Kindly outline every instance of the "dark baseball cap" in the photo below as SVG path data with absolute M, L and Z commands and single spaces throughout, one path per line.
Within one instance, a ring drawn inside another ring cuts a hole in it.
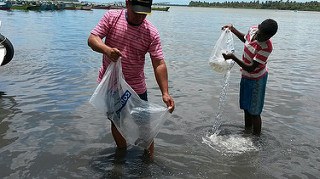
M 147 14 L 151 13 L 152 0 L 131 0 L 132 7 L 134 12 L 137 13 L 143 14 Z

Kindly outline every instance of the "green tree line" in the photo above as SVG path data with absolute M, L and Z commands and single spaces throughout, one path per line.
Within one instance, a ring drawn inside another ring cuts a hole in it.
M 243 2 L 243 1 L 239 2 L 237 1 L 215 2 L 211 2 L 191 1 L 189 4 L 190 7 L 209 7 L 230 8 L 240 8 L 261 9 L 269 9 L 288 10 L 311 11 L 320 11 L 320 2 L 314 1 L 307 2 L 303 2 L 289 1 L 290 0 L 285 1 L 279 0 L 281 1 L 267 1 L 261 2 L 258 0 L 258 1 Z

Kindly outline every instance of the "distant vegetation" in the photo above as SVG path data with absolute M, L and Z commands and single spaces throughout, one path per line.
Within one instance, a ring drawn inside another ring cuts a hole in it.
M 320 13 L 320 2 L 314 1 L 307 2 L 301 3 L 303 2 L 289 1 L 290 0 L 285 1 L 279 0 L 281 1 L 266 1 L 262 2 L 258 1 L 244 2 L 231 1 L 227 2 L 210 2 L 212 3 L 207 2 L 195 1 L 191 1 L 189 4 L 190 7 L 209 7 L 228 8 L 239 8 L 260 9 L 268 9 L 289 10 L 310 11 L 319 11 Z

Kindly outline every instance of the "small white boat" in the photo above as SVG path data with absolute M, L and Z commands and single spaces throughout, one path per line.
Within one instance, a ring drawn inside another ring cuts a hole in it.
M 2 66 L 8 63 L 12 60 L 14 54 L 14 50 L 13 46 L 10 41 L 6 37 L 1 34 L 0 35 L 0 66 Z M 0 22 L 0 27 L 1 25 L 1 20 Z

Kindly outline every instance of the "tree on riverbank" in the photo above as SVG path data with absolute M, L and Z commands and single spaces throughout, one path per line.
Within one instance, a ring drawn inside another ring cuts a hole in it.
M 267 1 L 261 2 L 259 0 L 255 1 L 245 2 L 241 1 L 241 2 L 236 1 L 216 2 L 208 3 L 210 2 L 192 1 L 189 4 L 190 7 L 208 7 L 229 8 L 240 8 L 259 9 L 268 9 L 289 10 L 310 11 L 320 11 L 320 2 L 314 1 L 307 2 L 301 3 L 303 2 L 289 1 L 290 0 L 285 1 L 279 0 L 281 1 Z

